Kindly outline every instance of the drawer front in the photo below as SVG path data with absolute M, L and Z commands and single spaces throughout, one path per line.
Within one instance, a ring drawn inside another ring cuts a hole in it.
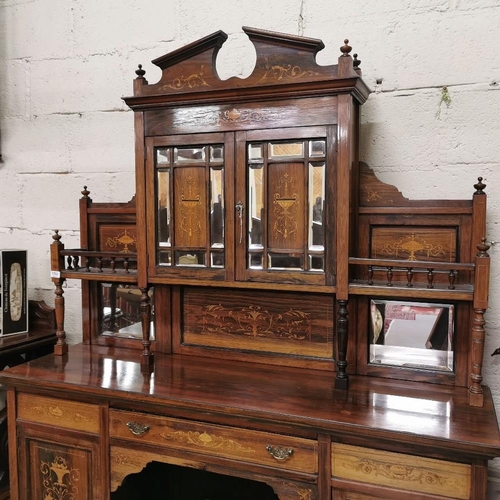
M 28 394 L 22 393 L 18 395 L 17 401 L 18 409 L 17 414 L 19 419 L 63 428 L 91 433 L 98 434 L 100 429 L 99 406 L 95 405 Z
M 456 499 L 469 499 L 471 486 L 471 467 L 468 465 L 421 457 L 366 448 L 334 443 L 332 447 L 332 473 L 334 477 L 383 486 L 404 489 L 410 491 L 433 494 Z
M 318 460 L 317 441 L 268 433 L 201 423 L 124 411 L 110 410 L 110 439 L 116 438 L 155 445 L 177 450 L 182 450 L 200 454 L 214 456 L 295 471 L 316 474 L 318 470 Z

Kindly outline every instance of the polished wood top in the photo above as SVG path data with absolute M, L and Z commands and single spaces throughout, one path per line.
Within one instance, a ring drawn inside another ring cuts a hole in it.
M 492 458 L 500 455 L 500 436 L 490 392 L 486 390 L 484 408 L 470 407 L 467 402 L 467 389 L 365 377 L 353 377 L 348 392 L 334 389 L 334 374 L 311 370 L 200 358 L 190 356 L 155 354 L 154 374 L 142 374 L 138 351 L 94 346 L 77 345 L 70 347 L 68 355 L 61 357 L 50 355 L 2 372 L 0 378 L 2 384 L 27 392 L 43 393 L 46 389 L 57 392 L 62 397 L 72 397 L 86 401 L 109 403 L 112 407 L 164 414 L 185 416 L 189 418 L 258 428 L 265 424 L 267 428 L 282 432 L 291 431 L 301 434 L 323 432 L 332 433 L 338 441 L 345 437 L 378 439 L 416 449 L 457 451 L 481 458 Z

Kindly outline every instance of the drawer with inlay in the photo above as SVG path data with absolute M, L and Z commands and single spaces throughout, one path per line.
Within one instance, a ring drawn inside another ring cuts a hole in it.
M 335 485 L 335 478 L 354 481 L 416 492 L 438 495 L 455 499 L 469 499 L 471 488 L 471 469 L 470 465 L 429 458 L 348 445 L 333 443 L 332 450 L 332 473 Z
M 99 406 L 91 404 L 29 394 L 21 393 L 17 399 L 17 415 L 19 419 L 31 422 L 45 424 L 52 426 L 91 433 L 98 434 L 100 429 Z
M 260 465 L 271 466 L 299 472 L 315 474 L 318 472 L 318 450 L 317 441 L 283 435 L 203 423 L 125 411 L 111 410 L 109 418 L 110 438 L 150 444 L 176 450 L 188 451 L 194 453 L 247 462 Z

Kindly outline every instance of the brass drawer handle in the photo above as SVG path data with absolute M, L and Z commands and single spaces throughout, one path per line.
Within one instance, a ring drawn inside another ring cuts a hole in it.
M 294 450 L 295 449 L 291 448 L 286 449 L 281 446 L 277 446 L 267 445 L 266 448 L 270 455 L 277 460 L 283 461 L 286 460 L 293 454 Z
M 126 425 L 132 433 L 133 435 L 137 436 L 141 436 L 143 435 L 150 430 L 150 426 L 141 424 L 139 423 L 131 422 L 127 422 Z

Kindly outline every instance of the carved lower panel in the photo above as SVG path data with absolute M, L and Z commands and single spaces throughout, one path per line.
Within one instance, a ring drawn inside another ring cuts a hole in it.
M 257 481 L 266 483 L 273 488 L 280 500 L 318 500 L 318 493 L 315 485 L 280 480 L 273 477 L 268 477 L 258 474 L 246 472 L 245 470 L 232 470 L 225 468 L 221 468 L 201 461 L 189 460 L 179 457 L 140 450 L 130 449 L 118 446 L 111 446 L 110 453 L 111 475 L 111 492 L 116 491 L 128 475 L 140 473 L 150 462 L 157 462 L 195 469 L 209 470 L 216 472 L 223 472 L 227 475 L 233 474 L 238 477 L 251 479 Z
M 147 464 L 153 461 L 194 468 L 202 468 L 203 464 L 196 461 L 149 452 L 139 451 L 117 446 L 111 446 L 110 453 L 111 483 L 111 491 L 115 491 L 120 486 L 127 475 L 140 472 Z
M 184 290 L 183 303 L 183 322 L 184 328 L 182 339 L 184 344 L 276 353 L 333 359 L 333 305 L 330 297 L 313 295 L 283 294 L 276 301 L 276 294 L 262 292 L 258 294 L 220 290 L 216 293 L 202 289 L 190 288 Z
M 332 473 L 334 477 L 367 483 L 425 493 L 429 493 L 457 499 L 468 499 L 470 495 L 471 481 L 471 469 L 468 465 L 396 453 L 375 450 L 359 447 L 340 444 L 334 444 L 332 451 Z
M 79 430 L 95 434 L 99 433 L 99 407 L 94 405 L 27 394 L 22 393 L 18 397 L 18 417 L 23 420 L 56 426 L 73 430 Z

